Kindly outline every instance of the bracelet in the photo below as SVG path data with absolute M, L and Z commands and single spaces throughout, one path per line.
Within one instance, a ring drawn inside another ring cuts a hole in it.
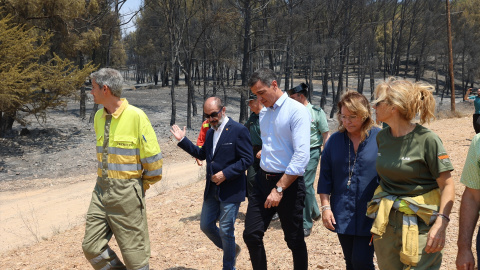
M 450 222 L 450 218 L 446 215 L 441 213 L 437 213 L 436 216 L 439 216 L 444 219 L 448 222 Z
M 331 206 L 329 205 L 324 205 L 326 206 L 321 206 L 320 208 L 322 213 L 326 210 L 331 210 Z

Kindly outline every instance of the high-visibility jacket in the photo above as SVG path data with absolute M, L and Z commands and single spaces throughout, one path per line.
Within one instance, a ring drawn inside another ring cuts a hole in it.
M 202 124 L 202 128 L 201 126 L 200 132 L 197 139 L 197 146 L 202 147 L 205 142 L 206 134 L 210 127 L 209 121 L 207 118 Z
M 140 109 L 130 105 L 126 99 L 122 99 L 122 104 L 113 114 L 109 115 L 105 109 L 101 109 L 96 112 L 94 124 L 97 142 L 96 145 L 97 150 L 98 168 L 97 172 L 99 177 L 117 179 L 142 179 L 144 190 L 147 190 L 153 184 L 162 179 L 162 171 L 163 159 L 156 135 L 146 114 Z

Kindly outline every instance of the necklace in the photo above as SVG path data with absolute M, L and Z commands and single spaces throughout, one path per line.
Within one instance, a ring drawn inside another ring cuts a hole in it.
M 349 157 L 348 163 L 349 161 L 348 168 L 348 176 L 347 189 L 349 189 L 351 184 L 351 181 L 353 174 L 356 162 L 357 157 L 357 153 L 355 153 L 355 156 L 352 168 L 351 165 L 351 160 L 350 151 L 351 141 L 349 138 L 348 149 L 349 147 L 348 153 L 349 153 L 348 157 Z

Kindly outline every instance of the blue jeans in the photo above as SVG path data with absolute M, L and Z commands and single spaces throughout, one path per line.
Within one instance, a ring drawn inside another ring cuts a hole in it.
M 234 228 L 235 221 L 239 210 L 240 202 L 236 203 L 228 203 L 219 201 L 217 194 L 216 195 L 217 188 L 211 188 L 203 203 L 200 221 L 200 228 L 211 241 L 218 247 L 223 250 L 223 269 L 228 270 L 235 269 L 235 258 L 236 250 Z M 219 222 L 219 227 L 216 226 L 217 219 Z

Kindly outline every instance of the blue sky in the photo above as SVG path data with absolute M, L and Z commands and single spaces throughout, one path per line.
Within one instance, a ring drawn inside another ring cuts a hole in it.
M 122 18 L 122 22 L 129 20 L 133 13 L 139 9 L 143 2 L 143 0 L 127 0 L 120 10 L 121 15 L 125 15 L 120 18 Z M 134 18 L 129 24 L 122 26 L 122 30 L 126 31 L 127 33 L 135 30 L 134 23 L 133 24 Z

